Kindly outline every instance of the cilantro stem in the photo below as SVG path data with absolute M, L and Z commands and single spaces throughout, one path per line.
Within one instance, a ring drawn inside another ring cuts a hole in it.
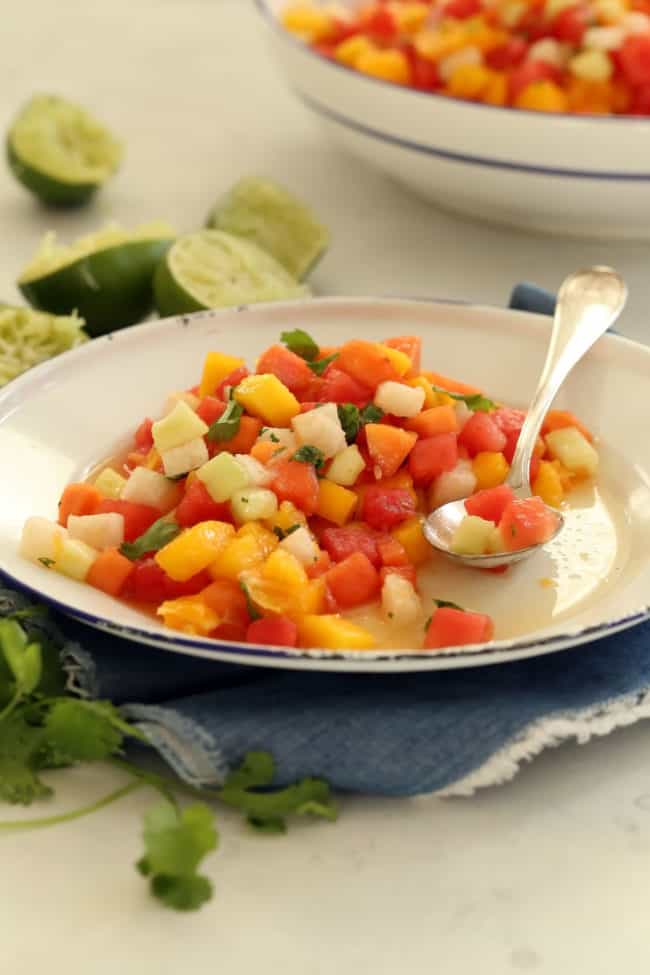
M 18 689 L 10 700 L 0 713 L 0 721 L 9 716 L 16 707 L 22 698 L 22 693 L 20 689 Z
M 43 817 L 20 821 L 0 821 L 0 831 L 6 831 L 13 830 L 17 831 L 44 828 L 78 819 L 91 814 L 105 807 L 142 787 L 146 784 L 141 778 L 127 784 L 112 792 L 91 804 L 79 808 L 70 812 L 53 816 Z

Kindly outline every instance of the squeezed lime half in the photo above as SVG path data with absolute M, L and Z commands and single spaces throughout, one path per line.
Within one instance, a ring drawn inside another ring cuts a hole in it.
M 36 95 L 22 108 L 9 128 L 6 145 L 9 165 L 19 182 L 46 204 L 57 206 L 78 206 L 87 201 L 117 169 L 122 157 L 122 147 L 118 140 L 83 108 L 54 95 Z
M 141 321 L 153 308 L 153 277 L 156 266 L 174 239 L 174 231 L 166 222 L 156 222 L 143 225 L 128 232 L 115 223 L 93 234 L 81 238 L 68 246 L 58 244 L 55 233 L 46 234 L 32 260 L 19 276 L 18 287 L 33 307 L 55 314 L 66 315 L 76 311 L 85 321 L 88 334 L 95 336 Z
M 296 280 L 303 280 L 310 273 L 326 251 L 330 240 L 329 231 L 317 218 L 313 211 L 294 195 L 278 184 L 270 180 L 247 177 L 236 183 L 225 196 L 218 200 L 210 212 L 206 224 L 210 228 L 219 229 L 253 242 L 273 256 Z
M 252 242 L 218 230 L 207 229 L 179 237 L 169 249 L 158 266 L 154 280 L 155 304 L 161 316 L 169 316 L 211 308 L 299 298 L 310 295 L 309 289 L 295 280 L 277 260 Z

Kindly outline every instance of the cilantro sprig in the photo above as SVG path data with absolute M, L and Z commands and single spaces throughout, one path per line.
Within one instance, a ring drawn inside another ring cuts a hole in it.
M 283 331 L 280 336 L 282 343 L 286 345 L 289 350 L 303 359 L 308 362 L 315 360 L 319 353 L 319 346 L 311 336 L 303 330 L 298 328 L 290 331 Z
M 337 359 L 339 354 L 337 351 L 328 356 L 309 362 L 308 364 L 310 368 L 317 376 L 321 376 L 329 365 Z
M 123 542 L 120 548 L 120 552 L 132 561 L 142 558 L 146 553 L 157 551 L 169 543 L 180 533 L 181 529 L 177 523 L 167 520 L 163 517 L 154 522 L 148 529 L 133 542 Z
M 174 794 L 179 790 L 190 792 L 195 799 L 218 801 L 241 811 L 252 827 L 264 833 L 283 832 L 289 815 L 310 815 L 333 820 L 337 816 L 326 781 L 307 778 L 285 788 L 273 788 L 275 768 L 272 756 L 264 752 L 248 752 L 240 766 L 229 773 L 221 789 L 197 790 L 137 766 L 121 757 L 128 740 L 147 742 L 142 730 L 129 722 L 111 702 L 84 700 L 65 694 L 65 676 L 59 659 L 66 642 L 44 607 L 32 604 L 24 596 L 0 588 L 0 800 L 26 805 L 52 794 L 53 789 L 40 778 L 41 772 L 87 762 L 108 761 L 130 775 L 127 783 L 89 804 L 61 814 L 0 823 L 0 831 L 44 828 L 86 816 L 143 787 L 153 788 L 161 798 L 145 815 L 143 835 L 144 853 L 135 867 L 148 880 L 150 893 L 166 907 L 185 911 L 198 909 L 213 896 L 211 880 L 198 870 L 205 857 L 217 849 L 219 838 L 213 809 L 204 800 L 182 807 Z

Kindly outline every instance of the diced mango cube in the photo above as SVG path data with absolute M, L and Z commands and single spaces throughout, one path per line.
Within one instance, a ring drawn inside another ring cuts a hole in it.
M 548 505 L 554 507 L 559 507 L 564 497 L 564 491 L 560 474 L 555 464 L 548 461 L 541 461 L 539 467 L 538 473 L 532 485 L 533 494 L 539 496 Z
M 431 557 L 432 550 L 430 545 L 424 536 L 421 519 L 415 516 L 401 523 L 391 534 L 402 544 L 411 562 L 416 565 L 422 564 Z
M 428 409 L 440 405 L 440 394 L 433 390 L 432 384 L 423 376 L 419 375 L 405 381 L 408 385 L 417 388 L 422 388 L 425 395 L 423 409 Z
M 262 568 L 264 578 L 277 584 L 284 588 L 288 593 L 297 592 L 301 586 L 306 586 L 309 581 L 303 566 L 294 555 L 284 549 L 276 548 L 267 558 Z
M 205 359 L 199 391 L 201 397 L 214 394 L 218 385 L 231 373 L 245 364 L 243 359 L 218 352 L 209 352 Z
M 382 343 L 378 343 L 379 347 L 389 360 L 400 377 L 404 376 L 412 367 L 412 362 L 408 355 L 401 350 L 385 345 Z
M 272 532 L 276 527 L 284 534 L 291 528 L 296 525 L 307 526 L 307 519 L 304 513 L 289 501 L 282 501 L 277 511 L 271 518 L 267 519 L 265 523 Z
M 252 415 L 260 418 L 265 423 L 272 426 L 287 426 L 293 417 L 300 413 L 300 404 L 291 391 L 274 374 L 260 374 L 246 377 L 238 386 L 235 393 L 235 399 Z
M 239 534 L 230 540 L 214 561 L 209 565 L 208 570 L 213 579 L 228 579 L 237 582 L 241 573 L 261 564 L 266 557 L 266 553 L 259 541 L 254 534 Z
M 371 633 L 362 627 L 337 614 L 329 615 L 306 615 L 299 621 L 298 626 L 301 645 L 307 648 L 319 648 L 337 650 L 360 650 L 373 649 L 375 645 L 375 640 Z
M 282 15 L 282 22 L 285 28 L 308 42 L 316 42 L 329 36 L 332 30 L 333 21 L 328 12 L 308 3 L 297 3 L 285 10 Z
M 351 517 L 356 507 L 358 498 L 355 492 L 326 479 L 321 479 L 319 483 L 319 494 L 316 514 L 323 518 L 340 526 L 344 525 Z
M 504 455 L 499 452 L 480 452 L 472 459 L 472 470 L 476 480 L 476 487 L 481 490 L 496 487 L 504 482 L 509 472 L 509 466 Z
M 204 521 L 184 531 L 155 554 L 154 558 L 158 565 L 173 579 L 180 582 L 186 581 L 213 563 L 234 535 L 234 527 L 226 522 L 216 521 Z
M 165 625 L 173 629 L 187 634 L 205 636 L 214 630 L 221 621 L 217 613 L 204 602 L 199 595 L 182 597 L 164 602 L 157 608 L 157 614 L 162 617 Z
M 375 46 L 371 40 L 364 35 L 358 34 L 346 39 L 337 45 L 334 51 L 334 58 L 340 63 L 350 67 L 355 67 L 360 56 L 369 51 L 375 50 Z

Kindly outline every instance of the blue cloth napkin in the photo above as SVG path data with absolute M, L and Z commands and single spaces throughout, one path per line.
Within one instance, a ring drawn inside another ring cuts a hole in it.
M 326 778 L 335 789 L 389 796 L 428 794 L 469 795 L 478 787 L 505 782 L 541 750 L 570 738 L 583 742 L 650 715 L 650 623 L 586 646 L 534 659 L 488 667 L 425 674 L 351 675 L 249 668 L 181 656 L 109 636 L 62 617 L 57 620 L 69 641 L 65 656 L 71 685 L 87 696 L 109 698 L 124 705 L 130 717 L 140 724 L 153 746 L 183 779 L 195 785 L 217 785 L 248 749 L 267 749 L 276 757 L 279 785 L 309 774 Z M 511 296 L 510 307 L 552 313 L 554 297 L 529 284 L 516 286 Z

